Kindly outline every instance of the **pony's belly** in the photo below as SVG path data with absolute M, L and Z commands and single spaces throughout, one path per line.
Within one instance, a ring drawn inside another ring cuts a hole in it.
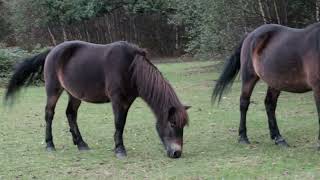
M 110 102 L 110 99 L 107 97 L 84 97 L 80 100 L 92 103 L 106 103 Z
M 256 59 L 255 65 L 254 67 L 256 72 L 261 79 L 266 82 L 269 86 L 278 90 L 296 93 L 301 93 L 306 92 L 311 90 L 311 88 L 307 82 L 307 78 L 306 78 L 299 59 L 292 59 L 289 61 L 284 61 L 283 59 L 271 58 L 265 58 L 267 59 L 261 58 L 263 59 Z
M 69 60 L 68 64 L 65 64 L 64 69 L 59 71 L 58 74 L 59 80 L 63 88 L 69 93 L 73 96 L 83 101 L 94 103 L 104 103 L 110 101 L 107 93 L 106 92 L 105 76 L 106 76 L 102 67 L 99 63 L 93 63 L 86 59 L 82 59 L 80 57 L 74 58 Z
M 104 87 L 97 87 L 91 86 L 91 89 L 89 85 L 88 88 L 84 88 L 72 89 L 67 87 L 66 90 L 75 97 L 83 101 L 89 102 L 92 103 L 105 103 L 110 102 L 110 100 L 108 96 L 106 95 Z
M 279 78 L 277 79 L 271 79 L 273 80 L 263 77 L 260 78 L 268 84 L 268 86 L 269 86 L 275 89 L 282 91 L 284 91 L 296 93 L 302 93 L 307 92 L 311 90 L 311 88 L 306 82 L 297 80 L 295 81 L 290 80 L 286 79 Z
M 74 97 L 83 101 L 89 102 L 92 103 L 105 103 L 110 102 L 110 99 L 106 93 L 105 86 L 104 82 L 100 80 L 87 80 L 83 78 L 78 78 L 77 76 L 73 77 L 69 76 L 64 76 L 64 78 L 61 77 L 59 78 L 62 85 L 65 90 Z
M 105 103 L 110 102 L 110 98 L 103 93 L 102 93 L 103 91 L 99 93 L 100 92 L 94 92 L 90 90 L 80 90 L 82 89 L 74 90 L 70 90 L 70 88 L 65 88 L 66 91 L 76 98 L 86 102 L 95 103 Z
M 73 96 L 80 100 L 92 103 L 105 103 L 110 102 L 110 98 L 104 93 L 102 92 L 104 92 L 101 88 L 101 92 L 95 92 L 92 90 L 85 90 L 79 89 L 75 90 L 71 90 L 71 88 L 65 87 L 65 90 Z

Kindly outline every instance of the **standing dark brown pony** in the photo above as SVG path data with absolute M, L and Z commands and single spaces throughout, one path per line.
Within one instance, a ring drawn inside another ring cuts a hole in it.
M 268 118 L 271 139 L 273 139 L 277 145 L 288 146 L 285 140 L 281 135 L 278 128 L 275 113 L 278 98 L 281 91 L 297 93 L 301 93 L 313 91 L 318 113 L 319 122 L 320 124 L 320 24 L 319 23 L 308 26 L 304 29 L 296 29 L 274 24 L 263 25 L 246 36 L 234 53 L 226 63 L 225 67 L 216 84 L 213 93 L 213 102 L 218 97 L 219 102 L 224 91 L 229 88 L 241 67 L 241 71 L 242 87 L 240 99 L 240 110 L 241 114 L 239 132 L 239 143 L 250 143 L 247 136 L 246 121 L 246 116 L 250 101 L 250 97 L 257 81 L 261 79 L 268 84 L 268 88 L 265 99 L 265 106 Z M 320 130 L 318 140 L 320 141 Z
M 115 127 L 116 130 L 114 135 L 115 147 L 115 153 L 118 158 L 125 157 L 126 153 L 123 141 L 123 132 L 128 111 L 131 105 L 137 97 L 141 97 L 150 106 L 157 118 L 156 128 L 169 157 L 174 158 L 178 158 L 182 155 L 183 137 L 183 129 L 189 119 L 186 110 L 188 107 L 182 105 L 172 87 L 163 77 L 161 73 L 146 57 L 146 51 L 124 41 L 101 45 L 78 41 L 68 41 L 60 44 L 52 49 L 30 58 L 18 65 L 9 83 L 6 94 L 6 100 L 13 98 L 16 92 L 25 84 L 28 79 L 32 78 L 44 69 L 45 86 L 47 97 L 47 101 L 45 109 L 46 132 L 45 140 L 47 145 L 46 148 L 49 151 L 55 151 L 52 134 L 52 122 L 54 115 L 55 105 L 64 89 L 69 95 L 69 102 L 66 110 L 66 114 L 69 124 L 74 144 L 77 145 L 79 150 L 85 150 L 90 149 L 82 137 L 77 124 L 77 111 L 82 101 L 94 103 L 104 103 L 111 102 L 113 108 Z

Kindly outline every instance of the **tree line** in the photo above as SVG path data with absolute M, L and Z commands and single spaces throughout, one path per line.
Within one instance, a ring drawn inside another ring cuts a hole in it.
M 33 42 L 26 41 L 34 34 L 36 34 L 35 29 L 43 29 L 47 33 L 46 37 L 51 38 L 51 46 L 55 37 L 50 36 L 50 32 L 55 31 L 49 28 L 60 26 L 62 30 L 61 36 L 67 36 L 67 32 L 62 28 L 69 25 L 100 18 L 119 10 L 130 16 L 157 14 L 165 19 L 168 26 L 174 25 L 184 27 L 183 39 L 183 45 L 184 52 L 194 55 L 200 54 L 210 56 L 228 53 L 238 42 L 244 34 L 249 32 L 262 24 L 275 23 L 297 28 L 301 28 L 320 20 L 320 0 L 211 0 L 0 0 L 0 42 L 10 45 L 19 45 L 27 42 L 30 46 L 34 46 Z M 144 31 L 157 31 L 157 25 L 155 22 L 154 26 Z M 149 38 L 156 38 L 154 34 Z

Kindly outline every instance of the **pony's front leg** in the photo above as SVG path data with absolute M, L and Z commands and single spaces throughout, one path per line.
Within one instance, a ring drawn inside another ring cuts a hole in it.
M 115 130 L 114 137 L 115 147 L 114 151 L 115 153 L 117 158 L 122 158 L 126 157 L 126 150 L 123 141 L 123 131 L 125 126 L 127 114 L 129 109 L 132 102 L 128 103 L 128 101 L 122 101 L 121 98 L 117 97 L 113 97 L 111 101 L 114 115 Z

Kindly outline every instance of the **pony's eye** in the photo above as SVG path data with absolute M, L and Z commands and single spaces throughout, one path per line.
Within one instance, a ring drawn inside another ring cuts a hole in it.
M 173 128 L 177 127 L 176 126 L 176 122 L 175 121 L 171 121 L 173 122 L 170 122 L 170 126 Z

